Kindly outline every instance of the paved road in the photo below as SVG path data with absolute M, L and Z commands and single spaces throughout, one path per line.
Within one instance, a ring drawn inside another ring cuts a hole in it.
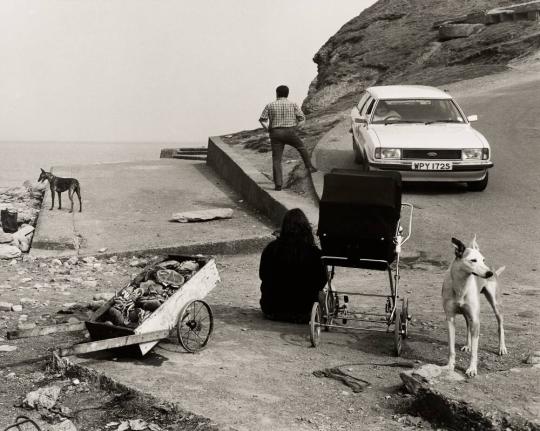
M 490 182 L 487 189 L 480 193 L 467 192 L 465 187 L 450 185 L 411 185 L 405 188 L 404 201 L 412 202 L 416 206 L 413 237 L 407 247 L 417 252 L 422 251 L 431 259 L 451 260 L 453 251 L 450 242 L 451 235 L 466 240 L 476 233 L 481 247 L 491 263 L 496 266 L 507 265 L 505 276 L 522 285 L 537 286 L 537 274 L 540 269 L 540 180 L 537 173 L 540 162 L 540 74 L 537 74 L 536 81 L 529 79 L 525 82 L 506 78 L 504 82 L 488 85 L 481 89 L 467 86 L 451 91 L 467 114 L 479 114 L 479 120 L 474 126 L 488 138 L 491 145 L 495 166 L 490 173 Z M 334 167 L 355 168 L 352 158 L 351 136 L 348 132 L 349 123 L 342 123 L 326 136 L 314 157 L 321 171 L 325 172 Z

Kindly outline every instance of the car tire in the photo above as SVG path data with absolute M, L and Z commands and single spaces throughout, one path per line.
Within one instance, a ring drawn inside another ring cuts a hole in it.
M 361 153 L 361 150 L 356 146 L 355 141 L 353 136 L 352 141 L 352 142 L 354 157 L 354 162 L 359 165 L 360 165 L 362 171 L 367 171 L 370 169 L 369 168 L 365 160 L 365 159 Z
M 483 191 L 487 188 L 489 178 L 489 174 L 490 173 L 486 172 L 485 178 L 479 181 L 467 182 L 467 186 L 469 191 L 473 191 L 478 192 Z

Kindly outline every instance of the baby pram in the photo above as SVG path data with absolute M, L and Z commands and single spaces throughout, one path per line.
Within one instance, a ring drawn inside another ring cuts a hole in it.
M 409 239 L 411 234 L 413 205 L 401 202 L 401 175 L 395 172 L 364 172 L 335 169 L 324 177 L 323 195 L 320 204 L 318 232 L 322 250 L 323 260 L 328 272 L 328 283 L 324 291 L 324 299 L 313 304 L 310 322 L 310 334 L 311 344 L 315 347 L 320 343 L 321 329 L 338 328 L 356 329 L 387 332 L 394 332 L 394 351 L 397 356 L 401 354 L 402 339 L 407 337 L 409 319 L 408 300 L 399 296 L 399 264 L 402 245 Z M 389 294 L 382 294 L 336 291 L 332 287 L 336 267 L 360 268 L 364 269 L 386 271 L 389 279 Z M 348 309 L 349 296 L 379 297 L 385 299 L 385 314 L 372 313 L 371 309 L 359 311 Z M 402 207 L 408 208 L 408 219 L 406 235 L 404 238 L 401 223 L 401 213 Z M 378 324 L 386 325 L 386 329 L 375 329 L 363 324 L 359 326 L 346 326 L 350 322 L 367 322 L 371 326 Z

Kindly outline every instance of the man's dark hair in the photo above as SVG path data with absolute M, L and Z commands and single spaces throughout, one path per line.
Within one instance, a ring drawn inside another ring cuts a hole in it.
M 281 85 L 276 88 L 276 93 L 277 97 L 288 97 L 289 93 L 289 88 L 285 85 Z

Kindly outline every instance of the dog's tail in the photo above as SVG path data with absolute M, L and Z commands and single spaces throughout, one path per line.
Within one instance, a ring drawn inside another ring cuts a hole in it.
M 500 276 L 505 269 L 507 267 L 503 266 L 494 271 L 497 277 Z

